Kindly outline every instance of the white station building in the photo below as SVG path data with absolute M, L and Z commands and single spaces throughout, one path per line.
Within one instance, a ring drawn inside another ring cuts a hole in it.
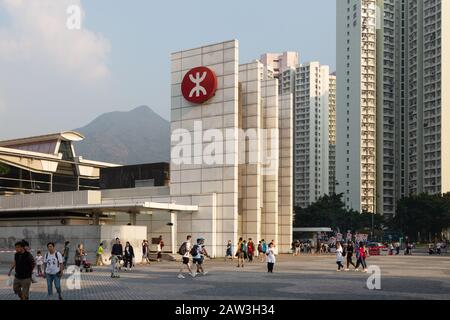
M 214 257 L 224 256 L 228 240 L 236 243 L 239 237 L 275 242 L 279 253 L 288 253 L 292 243 L 293 209 L 293 115 L 292 96 L 278 94 L 278 80 L 273 77 L 274 72 L 257 60 L 246 64 L 239 64 L 238 40 L 234 40 L 173 53 L 171 57 L 171 103 L 172 153 L 167 182 L 157 186 L 144 186 L 136 181 L 134 187 L 120 188 L 87 188 L 61 192 L 36 192 L 24 190 L 20 192 L 4 192 L 0 199 L 0 251 L 11 249 L 13 240 L 28 238 L 33 248 L 42 248 L 50 239 L 60 245 L 68 239 L 72 244 L 83 243 L 92 253 L 101 240 L 108 246 L 114 237 L 118 237 L 139 247 L 143 239 L 153 239 L 162 235 L 166 244 L 165 251 L 176 254 L 179 244 L 189 235 L 205 238 L 209 253 Z M 55 135 L 72 151 L 63 158 L 58 148 L 43 154 L 28 152 L 27 158 L 52 159 L 52 170 L 57 171 L 59 166 L 77 165 L 83 158 L 76 156 L 71 139 L 61 139 L 68 134 Z M 116 165 L 83 160 L 93 167 L 89 179 L 101 178 L 102 170 L 118 170 Z M 3 162 L 5 166 L 15 167 L 13 162 Z M 15 147 L 0 150 L 11 153 Z M 32 168 L 22 168 L 32 172 L 37 172 Z M 71 133 L 79 140 L 84 137 Z M 38 137 L 35 143 L 42 144 Z

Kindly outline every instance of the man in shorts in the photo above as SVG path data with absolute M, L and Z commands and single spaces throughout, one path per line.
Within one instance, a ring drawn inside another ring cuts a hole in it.
M 185 266 L 186 266 L 190 274 L 190 275 L 194 277 L 194 274 L 192 270 L 189 262 L 190 258 L 190 252 L 192 248 L 191 240 L 192 236 L 188 234 L 186 242 L 185 240 L 180 248 L 178 253 L 183 256 L 182 257 L 182 265 L 179 272 L 178 277 L 180 279 L 184 279 L 185 277 L 183 274 L 183 270 Z
M 205 256 L 209 257 L 204 245 L 205 241 L 205 239 L 204 238 L 200 238 L 196 240 L 198 241 L 197 242 L 193 247 L 191 251 L 191 255 L 193 256 L 193 263 L 198 266 L 197 267 L 197 273 L 193 273 L 194 278 L 197 274 L 202 273 L 200 274 L 205 275 L 209 272 L 203 270 L 203 264 Z

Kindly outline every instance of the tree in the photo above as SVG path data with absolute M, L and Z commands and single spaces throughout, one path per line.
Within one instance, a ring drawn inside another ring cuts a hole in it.
M 336 231 L 343 233 L 349 230 L 359 232 L 370 233 L 372 224 L 372 213 L 360 213 L 351 209 L 350 210 L 346 209 L 345 203 L 342 201 L 344 194 L 336 194 L 332 195 L 325 195 L 316 202 L 305 208 L 295 207 L 295 227 L 329 227 Z M 384 223 L 383 217 L 379 215 L 373 215 L 375 230 L 381 230 Z
M 440 235 L 443 230 L 450 227 L 450 194 L 440 195 L 435 195 L 421 194 L 407 197 L 400 199 L 397 205 L 397 210 L 396 214 L 390 222 L 391 227 L 402 232 L 406 236 L 413 241 L 419 241 L 423 239 L 428 239 L 430 234 L 433 240 L 436 235 Z

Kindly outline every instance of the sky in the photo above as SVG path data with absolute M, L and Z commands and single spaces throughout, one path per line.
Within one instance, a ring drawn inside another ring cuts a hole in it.
M 259 58 L 262 53 L 268 52 L 299 51 L 301 62 L 316 61 L 329 65 L 331 70 L 335 70 L 335 12 L 336 0 L 280 0 L 276 1 L 260 0 L 195 0 L 191 1 L 181 0 L 153 1 L 139 0 L 0 0 L 0 139 L 50 133 L 82 127 L 103 113 L 114 111 L 127 111 L 142 105 L 147 105 L 164 118 L 170 119 L 170 53 L 226 40 L 239 39 L 240 62 L 245 63 Z M 66 11 L 72 5 L 78 5 L 82 11 L 81 30 L 70 30 L 65 26 L 71 14 Z

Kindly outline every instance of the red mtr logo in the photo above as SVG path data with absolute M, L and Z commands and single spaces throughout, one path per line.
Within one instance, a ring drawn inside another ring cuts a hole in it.
M 181 86 L 182 93 L 185 99 L 190 102 L 196 104 L 201 104 L 212 98 L 215 94 L 218 85 L 217 78 L 216 74 L 211 69 L 204 67 L 197 67 L 190 70 L 184 77 Z

